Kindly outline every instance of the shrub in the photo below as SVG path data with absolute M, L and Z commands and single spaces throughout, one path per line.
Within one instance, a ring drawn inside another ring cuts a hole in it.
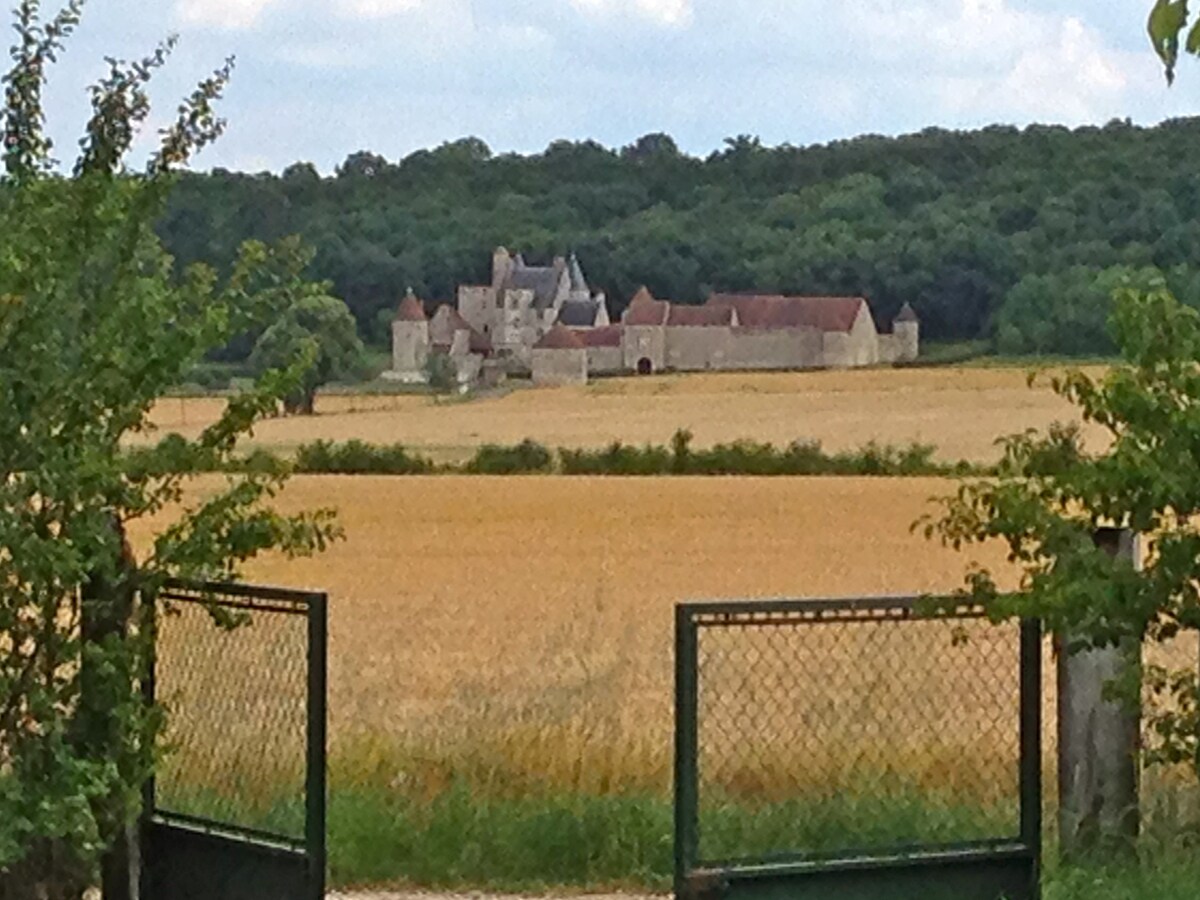
M 465 465 L 465 472 L 472 474 L 504 475 L 542 473 L 550 471 L 553 467 L 554 459 L 550 451 L 539 443 L 527 439 L 516 446 L 485 445 L 479 448 L 472 459 Z
M 640 476 L 668 474 L 671 470 L 672 454 L 664 448 L 647 445 L 642 448 L 626 445 L 617 440 L 601 451 L 560 449 L 558 453 L 563 474 L 572 475 L 611 475 Z
M 303 445 L 297 450 L 296 472 L 315 474 L 378 474 L 407 475 L 426 474 L 434 471 L 435 465 L 428 458 L 410 453 L 403 445 L 371 445 L 356 439 L 339 444 L 329 441 L 321 440 Z

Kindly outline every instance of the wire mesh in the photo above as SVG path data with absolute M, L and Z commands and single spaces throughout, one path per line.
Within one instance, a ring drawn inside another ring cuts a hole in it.
M 712 619 L 698 621 L 698 814 L 700 858 L 709 863 L 768 859 L 782 855 L 818 858 L 1019 838 L 1020 825 L 1020 626 L 993 625 L 981 618 L 898 619 L 894 609 L 887 614 L 852 618 L 773 615 L 768 621 Z
M 167 710 L 166 755 L 155 776 L 155 810 L 293 840 L 304 839 L 308 684 L 308 622 L 303 604 L 258 603 L 239 597 L 178 595 L 169 597 L 159 618 L 155 683 L 156 698 Z M 234 626 L 216 619 L 234 616 Z

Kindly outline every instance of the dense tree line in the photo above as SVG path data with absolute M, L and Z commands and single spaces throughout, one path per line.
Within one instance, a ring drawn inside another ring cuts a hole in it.
M 493 246 L 520 248 L 533 261 L 575 249 L 596 287 L 607 290 L 616 314 L 642 282 L 663 298 L 699 303 L 711 289 L 867 294 L 884 327 L 905 300 L 917 308 L 929 339 L 989 339 L 1007 351 L 1099 352 L 1109 347 L 1102 326 L 1110 301 L 1104 289 L 1118 270 L 1141 278 L 1160 270 L 1190 303 L 1190 269 L 1200 270 L 1200 175 L 1187 161 L 1200 140 L 1200 119 L 1186 119 L 1144 129 L 1119 120 L 1102 127 L 992 127 L 972 132 L 932 130 L 897 138 L 869 136 L 818 146 L 768 148 L 752 137 L 739 136 L 705 159 L 683 155 L 668 135 L 650 135 L 616 151 L 591 142 L 555 142 L 539 155 L 495 155 L 480 139 L 464 139 L 393 162 L 368 152 L 354 153 L 328 178 L 302 162 L 277 175 L 226 172 L 189 176 L 178 186 L 159 230 L 168 248 L 184 263 L 199 260 L 227 266 L 245 238 L 272 240 L 297 232 L 317 249 L 312 276 L 329 281 L 354 314 L 363 338 L 378 344 L 386 340 L 386 322 L 406 285 L 432 300 L 451 300 L 460 282 L 487 280 Z M 231 348 L 232 356 L 249 353 L 249 341 Z

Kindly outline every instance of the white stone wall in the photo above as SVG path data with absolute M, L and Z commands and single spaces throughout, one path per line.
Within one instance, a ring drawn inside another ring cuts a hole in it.
M 449 354 L 451 357 L 462 358 L 471 355 L 470 344 L 470 332 L 463 330 L 456 330 L 450 345 Z
M 586 384 L 588 379 L 588 358 L 586 349 L 545 349 L 533 348 L 531 356 L 531 369 L 533 384 L 541 386 L 570 385 Z
M 668 369 L 683 371 L 693 371 L 725 368 L 732 336 L 732 328 L 725 326 L 668 326 L 665 330 L 665 364 Z
M 879 346 L 878 335 L 869 311 L 864 303 L 860 309 L 850 332 L 829 332 L 824 335 L 823 360 L 825 366 L 831 368 L 850 368 L 874 365 L 879 362 Z
M 490 334 L 497 314 L 497 292 L 494 288 L 484 287 L 463 286 L 459 288 L 457 308 L 462 317 L 474 328 L 482 334 Z
M 769 329 L 747 329 L 739 328 L 732 333 L 724 368 L 735 370 L 780 369 L 816 368 L 821 365 L 822 349 L 822 335 L 817 330 L 809 328 Z
M 631 326 L 627 325 L 623 333 L 622 346 L 626 370 L 637 372 L 640 359 L 649 359 L 653 372 L 660 372 L 665 366 L 665 328 L 661 326 Z
M 425 321 L 413 321 L 395 320 L 392 325 L 392 369 L 389 380 L 399 381 L 405 383 L 419 383 L 427 380 L 425 368 L 429 350 L 429 323 Z
M 878 356 L 880 364 L 891 364 L 896 362 L 900 359 L 901 344 L 897 337 L 892 334 L 880 334 L 878 337 Z
M 620 346 L 612 347 L 603 346 L 601 347 L 588 347 L 586 351 L 588 364 L 588 370 L 590 374 L 610 374 L 625 371 L 623 350 Z
M 470 353 L 451 357 L 455 370 L 456 380 L 459 385 L 473 385 L 479 380 L 483 362 L 483 357 L 478 354 Z
M 532 308 L 534 297 L 532 290 L 505 290 L 501 299 L 501 307 L 498 311 L 496 324 L 490 335 L 493 345 L 497 347 L 514 348 L 521 345 L 528 345 L 528 338 L 531 327 L 537 318 L 536 310 Z

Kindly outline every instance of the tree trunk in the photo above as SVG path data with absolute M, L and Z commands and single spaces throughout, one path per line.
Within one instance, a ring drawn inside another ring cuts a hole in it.
M 135 610 L 134 560 L 120 522 L 114 516 L 112 526 L 120 551 L 114 578 L 99 576 L 88 580 L 81 593 L 81 636 L 84 652 L 80 673 L 80 706 L 75 740 L 83 758 L 119 760 L 130 752 L 129 741 L 135 737 L 125 731 L 119 717 L 113 715 L 107 699 L 116 696 L 132 696 L 136 690 L 133 660 L 125 653 L 114 668 L 97 667 L 87 654 L 89 646 L 94 649 L 114 639 L 127 641 Z M 101 860 L 101 888 L 103 900 L 137 900 L 137 831 L 127 819 L 125 806 L 120 798 L 101 798 L 93 802 L 93 812 L 109 848 Z

